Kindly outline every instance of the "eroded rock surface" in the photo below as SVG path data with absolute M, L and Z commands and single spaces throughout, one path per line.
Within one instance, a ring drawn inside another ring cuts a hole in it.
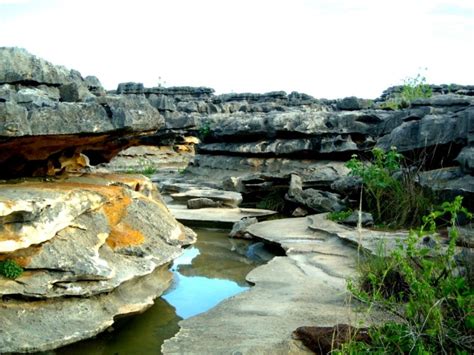
M 84 80 L 79 72 L 54 65 L 29 53 L 25 50 L 17 48 L 0 47 L 0 163 L 2 167 L 0 176 L 4 177 L 57 175 L 68 169 L 65 160 L 74 161 L 76 157 L 83 153 L 88 157 L 87 163 L 96 164 L 108 161 L 124 148 L 137 144 L 144 135 L 149 135 L 164 126 L 164 119 L 144 96 L 127 96 L 105 95 L 97 78 Z
M 311 352 L 292 338 L 292 332 L 299 326 L 316 324 L 329 327 L 341 323 L 351 324 L 360 320 L 368 324 L 385 320 L 385 315 L 375 312 L 369 320 L 366 312 L 357 313 L 347 301 L 346 278 L 355 275 L 355 263 L 357 259 L 357 250 L 340 239 L 322 231 L 314 231 L 308 228 L 308 218 L 295 218 L 261 222 L 248 227 L 247 231 L 260 239 L 281 245 L 288 256 L 276 257 L 266 264 L 255 269 L 247 275 L 247 280 L 255 285 L 249 290 L 222 302 L 208 312 L 180 322 L 181 329 L 175 337 L 165 341 L 161 351 L 166 354 L 205 353 L 210 349 L 216 354 L 240 353 L 245 354 L 299 354 Z
M 168 263 L 181 254 L 181 245 L 193 243 L 193 236 L 174 219 L 160 199 L 156 187 L 145 177 L 92 174 L 82 176 L 44 181 L 36 179 L 0 185 L 0 217 L 2 221 L 0 233 L 0 259 L 14 260 L 26 270 L 16 281 L 0 277 L 0 293 L 2 297 L 0 312 L 2 323 L 0 327 L 0 352 L 29 351 L 42 351 L 90 337 L 110 326 L 116 316 L 141 312 L 152 304 L 152 300 L 158 296 L 167 288 L 170 278 L 166 270 Z

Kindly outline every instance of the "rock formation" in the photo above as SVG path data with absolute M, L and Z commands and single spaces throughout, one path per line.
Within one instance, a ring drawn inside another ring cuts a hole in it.
M 125 147 L 132 146 L 164 125 L 163 118 L 144 97 L 107 95 L 96 77 L 82 78 L 78 72 L 55 66 L 18 48 L 0 48 L 0 173 L 3 179 L 0 186 L 0 261 L 13 261 L 25 270 L 16 280 L 0 276 L 0 353 L 44 351 L 93 336 L 112 325 L 115 317 L 143 312 L 168 286 L 172 277 L 167 265 L 181 253 L 181 246 L 193 242 L 194 233 L 177 222 L 169 212 L 154 184 L 141 175 L 119 175 L 95 172 L 91 165 L 107 161 Z
M 154 132 L 164 125 L 164 119 L 149 103 L 143 96 L 121 96 L 105 95 L 97 79 L 84 80 L 78 72 L 55 66 L 30 54 L 22 49 L 1 47 L 0 52 L 0 161 L 2 168 L 0 176 L 6 178 L 22 176 L 34 176 L 55 175 L 65 170 L 70 170 L 79 164 L 80 169 L 89 162 L 79 158 L 84 153 L 93 165 L 108 161 L 124 148 L 136 144 L 139 138 Z
M 374 146 L 389 150 L 392 146 L 429 172 L 423 174 L 420 182 L 440 193 L 440 200 L 461 192 L 465 197 L 464 201 L 473 209 L 474 123 L 474 86 L 446 85 L 432 85 L 433 97 L 414 100 L 408 108 L 394 108 L 386 103 L 403 89 L 399 87 L 388 88 L 378 99 L 373 101 L 350 97 L 339 100 L 315 99 L 308 95 L 297 93 L 272 92 L 265 94 L 236 94 L 214 95 L 212 89 L 183 87 L 165 88 L 144 88 L 141 84 L 128 83 L 119 85 L 117 92 L 126 95 L 142 95 L 165 117 L 165 125 L 156 137 L 173 136 L 178 139 L 191 135 L 199 136 L 202 140 L 193 164 L 186 170 L 206 183 L 208 176 L 213 176 L 213 182 L 229 190 L 241 192 L 245 201 L 264 198 L 268 193 L 277 189 L 283 190 L 282 197 L 290 186 L 291 174 L 299 175 L 302 181 L 303 195 L 321 196 L 315 200 L 327 201 L 325 194 L 347 195 L 348 190 L 354 191 L 354 181 L 346 178 L 348 170 L 343 164 L 354 154 L 366 155 Z M 328 210 L 322 204 L 314 204 L 315 198 L 304 197 L 292 202 L 316 212 Z M 342 200 L 333 200 L 334 211 L 344 204 Z M 305 202 L 311 200 L 312 206 Z

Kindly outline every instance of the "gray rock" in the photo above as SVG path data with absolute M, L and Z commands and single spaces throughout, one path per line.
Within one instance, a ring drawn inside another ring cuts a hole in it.
M 9 84 L 2 84 L 4 85 L 0 85 L 0 103 L 6 102 L 7 101 L 11 101 L 16 102 L 16 91 L 14 86 Z
M 340 221 L 340 223 L 351 226 L 356 226 L 358 225 L 359 217 L 359 211 L 355 209 L 350 216 Z M 373 226 L 374 224 L 374 220 L 372 214 L 365 212 L 362 211 L 361 216 L 361 225 L 365 227 L 368 226 Z
M 304 217 L 308 215 L 309 213 L 306 209 L 299 207 L 298 207 L 292 212 L 292 216 L 295 217 Z
M 356 194 L 359 192 L 362 185 L 362 179 L 358 177 L 349 175 L 347 176 L 343 176 L 336 179 L 330 186 L 332 190 L 344 195 L 351 195 Z
M 245 238 L 246 236 L 248 227 L 251 225 L 258 223 L 258 222 L 257 218 L 253 217 L 248 217 L 250 218 L 244 218 L 234 224 L 230 233 L 229 232 L 229 237 L 234 238 Z
M 163 354 L 196 353 L 208 353 L 210 348 L 215 354 L 310 354 L 311 352 L 291 338 L 292 331 L 303 324 L 318 324 L 331 325 L 344 322 L 372 322 L 383 321 L 385 316 L 375 312 L 372 319 L 365 318 L 366 312 L 356 312 L 346 301 L 346 279 L 355 275 L 357 251 L 346 244 L 324 232 L 315 232 L 308 229 L 308 222 L 306 218 L 292 218 L 257 223 L 249 227 L 250 233 L 273 244 L 280 244 L 288 256 L 274 258 L 266 264 L 253 270 L 247 277 L 248 281 L 255 285 L 247 291 L 224 301 L 209 311 L 180 322 L 180 330 L 173 338 L 166 340 L 162 348 Z
M 463 204 L 466 207 L 470 210 L 474 210 L 474 176 L 470 175 L 464 175 L 458 166 L 457 168 L 444 168 L 420 173 L 420 184 L 434 192 L 440 202 L 447 201 L 453 201 L 456 196 L 460 195 L 464 197 Z
M 85 83 L 81 83 L 73 82 L 74 83 L 65 84 L 60 86 L 60 92 L 61 100 L 65 102 L 79 102 L 83 101 L 93 95 L 89 91 Z
M 27 110 L 23 107 L 14 103 L 10 102 L 0 102 L 0 136 L 7 137 L 16 137 L 28 135 L 32 135 L 31 127 L 27 117 Z
M 187 201 L 187 208 L 189 209 L 212 208 L 221 207 L 222 203 L 213 200 L 208 198 L 192 198 Z
M 288 197 L 293 198 L 301 194 L 303 190 L 303 183 L 301 177 L 295 174 L 291 175 L 290 183 L 288 191 Z
M 325 212 L 340 211 L 345 208 L 345 203 L 341 200 L 339 195 L 330 192 L 317 190 L 311 188 L 303 190 L 303 184 L 301 178 L 298 176 L 293 174 L 291 177 L 290 186 L 287 194 L 285 198 L 290 201 L 303 205 L 305 207 L 317 212 Z
M 53 349 L 91 337 L 109 328 L 119 316 L 133 315 L 143 311 L 153 305 L 153 300 L 158 297 L 167 289 L 172 277 L 166 266 L 144 277 L 132 280 L 122 285 L 112 292 L 102 294 L 92 297 L 77 297 L 63 298 L 53 301 L 31 302 L 20 300 L 12 300 L 8 302 L 3 302 L 0 312 L 2 319 L 2 331 L 0 335 L 0 352 L 4 353 L 17 352 L 41 352 Z
M 377 146 L 385 150 L 389 150 L 393 145 L 397 148 L 399 152 L 405 152 L 412 151 L 416 149 L 424 149 L 441 145 L 450 144 L 466 141 L 469 133 L 474 125 L 474 108 L 470 108 L 456 114 L 432 115 L 424 116 L 421 120 L 405 122 L 394 130 L 389 134 L 380 138 L 377 143 Z
M 458 243 L 459 243 L 464 246 L 473 249 L 474 247 L 474 226 L 473 222 L 463 226 L 459 226 L 457 227 L 459 232 L 459 238 Z M 474 251 L 470 252 L 474 254 Z
M 173 98 L 165 95 L 157 96 L 156 94 L 152 94 L 148 96 L 148 100 L 149 100 L 151 105 L 160 111 L 176 111 L 177 109 Z M 182 126 L 185 127 L 187 126 Z
M 434 95 L 429 98 L 417 99 L 411 102 L 411 105 L 415 107 L 418 106 L 431 106 L 435 107 L 444 106 L 468 106 L 474 103 L 474 98 L 469 96 L 454 94 L 447 94 L 443 95 Z
M 0 47 L 0 84 L 7 83 L 16 83 L 33 82 L 37 84 L 58 85 L 66 84 L 74 81 L 78 79 L 76 74 L 63 67 L 56 66 L 27 52 L 25 49 L 13 47 Z
M 0 84 L 4 82 L 11 83 L 0 86 L 0 174 L 5 177 L 52 175 L 64 173 L 67 160 L 83 159 L 82 167 L 108 161 L 118 153 L 121 148 L 139 144 L 139 138 L 152 134 L 164 125 L 164 119 L 149 103 L 144 96 L 94 96 L 87 90 L 87 84 L 78 72 L 57 66 L 36 57 L 21 49 L 1 47 L 0 52 Z M 89 79 L 91 87 L 96 89 L 99 84 L 96 79 Z M 93 157 L 89 159 L 84 155 L 83 150 Z
M 464 173 L 473 175 L 474 173 L 474 147 L 470 146 L 472 147 L 464 147 L 456 159 L 456 160 L 460 165 L 461 169 Z
M 90 92 L 97 96 L 103 96 L 107 93 L 106 92 L 98 78 L 95 76 L 87 76 L 84 78 L 84 82 Z
M 231 207 L 237 207 L 242 201 L 242 196 L 240 193 L 228 191 L 212 189 L 208 188 L 202 189 L 193 188 L 188 190 L 184 192 L 176 193 L 171 194 L 171 197 L 176 201 L 186 202 L 191 199 L 200 198 L 205 198 L 210 199 L 217 202 L 220 202 L 224 205 Z
M 347 97 L 337 101 L 336 106 L 339 110 L 357 110 L 366 109 L 370 107 L 370 102 L 367 100 L 361 99 L 353 96 L 351 97 Z
M 120 83 L 117 88 L 116 93 L 119 94 L 144 94 L 145 90 L 143 84 L 141 83 L 129 82 L 125 82 L 127 83 Z
M 53 100 L 49 97 L 48 93 L 40 89 L 34 88 L 25 88 L 20 90 L 16 94 L 16 102 L 30 109 L 36 107 L 40 107 L 47 106 L 52 107 L 56 104 L 57 100 Z
M 113 122 L 108 118 L 106 110 L 101 106 L 97 104 L 58 103 L 55 107 L 43 107 L 33 110 L 29 114 L 29 118 L 30 134 L 35 135 L 51 135 L 89 133 L 103 133 L 113 131 L 115 128 Z M 117 126 L 121 122 L 117 120 Z
M 214 228 L 232 228 L 233 225 L 244 218 L 249 218 L 254 217 L 264 219 L 277 213 L 271 210 L 248 208 L 213 208 L 189 209 L 184 205 L 169 204 L 168 207 L 170 211 L 177 220 L 185 224 L 193 225 L 197 225 Z
M 327 212 L 340 211 L 345 209 L 346 205 L 342 199 L 340 195 L 326 191 L 322 191 L 313 189 L 306 189 L 298 196 L 294 198 L 294 201 L 302 204 L 312 210 L 316 212 Z

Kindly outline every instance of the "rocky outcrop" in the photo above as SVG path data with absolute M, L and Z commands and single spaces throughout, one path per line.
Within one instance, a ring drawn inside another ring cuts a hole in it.
M 167 265 L 182 252 L 181 246 L 194 242 L 195 234 L 177 222 L 168 210 L 154 184 L 144 176 L 101 173 L 91 166 L 110 160 L 123 148 L 135 145 L 164 125 L 164 119 L 145 97 L 107 95 L 96 77 L 82 78 L 78 72 L 54 65 L 17 48 L 0 48 L 0 177 L 6 179 L 0 182 L 0 261 L 23 268 L 24 272 L 14 280 L 0 275 L 0 353 L 45 351 L 95 335 L 111 326 L 117 317 L 143 312 L 170 285 L 171 276 Z
M 128 84 L 120 85 L 117 92 L 128 95 L 142 94 L 165 118 L 165 128 L 161 131 L 179 137 L 194 134 L 202 139 L 193 163 L 187 170 L 193 177 L 213 176 L 216 183 L 221 182 L 224 188 L 242 192 L 245 202 L 264 198 L 270 192 L 278 190 L 283 198 L 289 187 L 291 173 L 301 176 L 304 189 L 322 190 L 326 194 L 347 194 L 345 180 L 348 170 L 343 168 L 344 163 L 355 153 L 366 157 L 373 146 L 388 150 L 393 146 L 415 163 L 428 170 L 460 166 L 462 175 L 468 180 L 472 180 L 472 157 L 474 117 L 474 86 L 446 85 L 431 85 L 433 96 L 397 106 L 390 105 L 391 101 L 401 93 L 402 87 L 391 87 L 374 101 L 350 97 L 338 100 L 319 100 L 304 94 L 296 93 L 273 92 L 265 94 L 236 94 L 214 95 L 212 89 L 183 87 L 167 88 L 144 88 L 142 84 Z M 324 161 L 333 166 L 340 164 L 330 175 L 331 183 L 322 185 L 312 179 L 312 171 L 318 170 Z M 296 203 L 314 210 L 301 200 Z M 314 199 L 304 198 L 309 202 Z
M 86 80 L 76 71 L 57 66 L 34 56 L 23 49 L 0 47 L 0 164 L 2 168 L 0 176 L 4 178 L 23 176 L 57 175 L 74 166 L 80 155 L 85 154 L 88 158 L 87 164 L 96 164 L 108 161 L 124 148 L 139 144 L 139 138 L 154 132 L 164 125 L 164 119 L 159 113 L 143 96 L 126 96 L 106 95 L 97 78 L 90 77 Z
M 247 232 L 264 241 L 281 246 L 286 251 L 286 256 L 275 257 L 266 264 L 251 271 L 246 279 L 254 285 L 251 289 L 224 301 L 207 312 L 179 322 L 181 330 L 172 338 L 164 342 L 162 349 L 163 354 L 200 353 L 207 353 L 211 348 L 213 353 L 220 354 L 238 353 L 247 354 L 308 354 L 313 353 L 292 337 L 292 332 L 303 324 L 315 324 L 329 327 L 341 323 L 370 325 L 387 319 L 387 315 L 377 310 L 373 312 L 360 312 L 361 303 L 348 303 L 346 280 L 356 274 L 357 250 L 322 230 L 317 231 L 309 229 L 309 220 L 305 218 L 292 218 L 260 222 L 247 227 Z
M 149 180 L 141 177 L 94 174 L 68 178 L 61 181 L 46 181 L 31 180 L 14 184 L 4 184 L 0 186 L 0 209 L 2 224 L 0 239 L 0 259 L 14 260 L 26 270 L 16 281 L 0 277 L 2 331 L 0 335 L 0 352 L 45 350 L 92 336 L 110 326 L 116 316 L 140 312 L 152 304 L 152 300 L 167 288 L 170 277 L 165 271 L 166 264 L 181 253 L 180 245 L 192 243 L 192 237 L 171 215 L 165 205 L 159 200 L 157 190 Z M 140 291 L 128 300 L 125 294 L 132 295 L 134 288 Z M 159 284 L 146 289 L 153 281 Z M 18 309 L 23 313 L 18 321 Z

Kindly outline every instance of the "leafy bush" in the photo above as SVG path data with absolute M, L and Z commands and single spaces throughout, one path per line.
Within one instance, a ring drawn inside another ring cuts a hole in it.
M 11 279 L 15 279 L 19 277 L 23 272 L 23 268 L 16 263 L 15 261 L 11 260 L 0 261 L 0 275 Z
M 361 177 L 365 193 L 363 201 L 365 202 L 365 209 L 373 214 L 376 225 L 384 225 L 390 228 L 405 226 L 419 225 L 421 221 L 421 217 L 431 208 L 431 199 L 416 182 L 415 173 L 409 169 L 401 169 L 402 155 L 397 152 L 393 146 L 390 151 L 386 153 L 377 147 L 372 150 L 373 158 L 372 162 L 363 162 L 356 154 L 345 164 L 351 171 L 351 175 Z
M 461 212 L 469 218 L 473 216 L 462 206 L 462 197 L 458 196 L 453 202 L 446 202 L 437 210 L 424 217 L 422 226 L 416 231 L 411 231 L 407 239 L 399 244 L 387 257 L 380 255 L 376 258 L 366 261 L 361 278 L 358 283 L 349 282 L 348 287 L 355 297 L 371 305 L 378 306 L 395 315 L 401 321 L 397 322 L 388 322 L 382 326 L 370 328 L 371 343 L 367 344 L 354 341 L 344 345 L 340 353 L 367 353 L 428 354 L 432 353 L 459 354 L 466 354 L 474 352 L 474 292 L 473 285 L 460 275 L 455 256 L 458 233 L 456 222 Z M 449 216 L 449 242 L 443 250 L 436 234 L 437 222 L 444 216 Z M 436 240 L 431 248 L 423 247 L 421 241 L 428 235 Z M 394 288 L 394 280 L 399 282 L 399 287 Z
M 427 84 L 425 77 L 418 73 L 415 77 L 407 78 L 404 82 L 401 93 L 401 99 L 409 104 L 413 101 L 420 98 L 428 98 L 432 96 L 432 90 L 429 84 Z
M 209 122 L 203 122 L 198 131 L 198 135 L 201 140 L 203 140 L 211 134 L 211 126 Z
M 344 220 L 350 216 L 351 216 L 352 212 L 352 210 L 345 210 L 347 211 L 331 212 L 329 213 L 327 217 L 329 219 L 336 222 Z
M 411 77 L 404 80 L 404 84 L 401 89 L 401 92 L 394 95 L 389 99 L 381 104 L 381 109 L 388 109 L 395 110 L 409 107 L 414 100 L 422 98 L 428 98 L 432 96 L 432 91 L 431 86 L 427 84 L 426 77 L 425 77 L 419 73 L 415 77 Z

